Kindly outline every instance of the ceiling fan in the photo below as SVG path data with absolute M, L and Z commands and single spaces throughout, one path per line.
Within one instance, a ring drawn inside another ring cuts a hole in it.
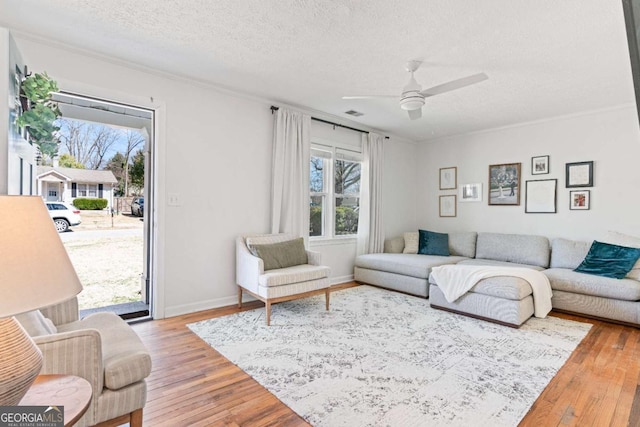
M 414 73 L 420 66 L 422 62 L 415 60 L 407 62 L 406 69 L 411 75 L 409 82 L 403 89 L 400 97 L 400 108 L 407 111 L 411 120 L 419 119 L 422 115 L 422 107 L 425 103 L 425 98 L 451 91 L 486 80 L 489 77 L 484 73 L 480 73 L 454 80 L 426 89 L 422 90 L 422 86 L 418 84 L 414 77 Z M 398 98 L 398 96 L 390 95 L 372 95 L 368 96 L 343 96 L 342 99 L 359 99 L 382 98 Z

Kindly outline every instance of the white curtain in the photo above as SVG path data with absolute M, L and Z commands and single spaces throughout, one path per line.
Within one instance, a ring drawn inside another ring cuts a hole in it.
M 275 115 L 273 144 L 272 181 L 272 233 L 293 233 L 308 240 L 309 230 L 309 202 L 310 137 L 311 117 L 306 115 L 279 107 Z
M 361 172 L 360 203 L 358 228 L 357 251 L 358 255 L 362 254 L 383 252 L 384 244 L 384 234 L 382 218 L 382 186 L 383 152 L 384 136 L 375 133 L 363 134 L 362 140 L 363 154 L 363 160 Z

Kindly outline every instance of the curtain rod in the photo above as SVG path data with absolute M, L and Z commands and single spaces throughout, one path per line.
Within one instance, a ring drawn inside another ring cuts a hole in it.
M 314 117 L 311 117 L 311 121 L 312 120 L 320 122 L 331 125 L 335 127 L 336 126 L 350 130 L 362 133 L 368 133 L 370 132 L 364 130 L 358 129 L 348 126 L 337 123 L 332 122 L 322 119 Z M 280 108 L 276 106 L 271 106 L 270 108 L 272 112 L 272 114 Z M 385 135 L 384 139 L 389 139 L 389 137 Z

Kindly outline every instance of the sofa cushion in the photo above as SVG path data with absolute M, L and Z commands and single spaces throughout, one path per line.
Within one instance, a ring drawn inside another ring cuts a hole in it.
M 23 313 L 15 316 L 16 319 L 30 336 L 33 337 L 52 334 L 55 334 L 57 331 L 56 327 L 50 319 L 45 318 L 43 314 L 38 310 L 34 310 L 29 312 Z
M 419 254 L 425 255 L 450 256 L 449 247 L 449 238 L 448 234 L 435 232 L 424 230 L 419 230 L 418 251 Z
M 606 242 L 618 245 L 630 247 L 635 248 L 640 248 L 640 238 L 616 232 L 609 231 L 605 240 Z M 640 281 L 640 260 L 638 260 L 633 267 L 627 274 L 625 277 L 628 278 Z
M 549 266 L 549 242 L 547 238 L 543 236 L 512 234 L 488 233 L 478 233 L 476 248 L 476 258 L 510 262 L 517 263 L 540 266 L 545 268 Z
M 610 244 L 597 241 L 594 241 L 587 255 L 581 264 L 574 270 L 578 272 L 619 279 L 623 279 L 633 267 L 640 257 L 640 249 Z
M 565 268 L 574 269 L 579 266 L 586 256 L 589 251 L 591 244 L 591 242 L 569 240 L 567 239 L 557 238 L 552 241 L 551 259 L 550 268 Z
M 367 254 L 356 257 L 355 264 L 357 267 L 383 271 L 419 278 L 427 279 L 431 268 L 435 266 L 450 264 L 455 264 L 469 258 L 453 256 L 446 257 L 442 256 L 411 254 Z
M 549 278 L 552 289 L 562 291 L 574 293 L 628 301 L 640 301 L 640 282 L 630 279 L 617 279 L 576 272 L 570 269 L 558 268 L 551 268 L 542 272 Z
M 522 278 L 509 276 L 498 276 L 480 280 L 469 292 L 476 293 L 512 300 L 520 300 L 532 294 L 532 289 L 529 283 Z M 429 283 L 438 286 L 431 274 L 429 278 Z
M 264 271 L 271 270 L 306 264 L 308 263 L 308 259 L 304 244 L 303 237 L 291 240 L 268 244 L 255 244 L 247 245 L 252 254 L 262 259 L 264 263 Z
M 321 279 L 329 276 L 330 272 L 330 268 L 326 266 L 304 265 L 293 266 L 269 271 L 259 276 L 258 283 L 262 286 L 268 287 L 275 286 L 279 286 L 308 281 Z
M 477 232 L 457 232 L 455 233 L 449 233 L 449 251 L 451 255 L 473 258 L 476 256 L 476 250 Z
M 385 239 L 384 246 L 384 253 L 402 253 L 405 245 L 405 241 L 403 236 L 395 236 L 397 237 L 389 238 Z
M 404 238 L 404 247 L 402 253 L 414 254 L 418 253 L 419 245 L 419 232 L 405 232 L 403 236 Z
M 468 259 L 470 260 L 461 261 L 460 264 L 463 265 L 501 266 L 509 267 L 528 268 L 538 271 L 544 270 L 544 268 L 542 267 L 531 265 L 500 261 L 483 259 Z
M 144 379 L 151 373 L 151 358 L 146 348 L 136 333 L 128 324 L 112 312 L 92 313 L 81 320 L 58 326 L 58 332 L 63 332 L 86 329 L 95 329 L 100 333 L 104 371 L 104 385 L 111 390 L 116 390 Z

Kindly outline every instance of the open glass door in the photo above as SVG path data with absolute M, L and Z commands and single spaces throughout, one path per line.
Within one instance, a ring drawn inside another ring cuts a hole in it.
M 112 311 L 126 319 L 151 317 L 152 269 L 153 210 L 152 187 L 154 110 L 67 93 L 58 93 L 54 96 L 63 114 L 59 120 L 60 132 L 60 144 L 57 157 L 51 159 L 43 158 L 38 168 L 36 187 L 44 198 L 50 197 L 49 189 L 55 185 L 57 202 L 68 205 L 79 212 L 81 223 L 60 234 L 84 288 L 78 297 L 81 315 L 97 311 Z

